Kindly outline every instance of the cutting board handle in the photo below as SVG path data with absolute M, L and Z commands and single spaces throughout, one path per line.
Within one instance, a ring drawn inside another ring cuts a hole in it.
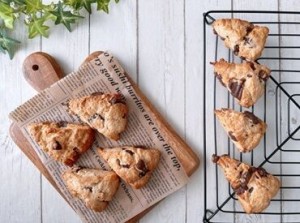
M 23 64 L 23 74 L 25 78 L 25 79 L 33 88 L 39 92 L 52 85 L 52 84 L 56 82 L 63 77 L 63 71 L 59 65 L 53 57 L 46 53 L 42 52 L 35 52 L 26 57 Z
M 64 76 L 63 71 L 59 65 L 53 57 L 46 53 L 42 52 L 35 52 L 26 57 L 23 64 L 23 74 L 25 79 L 33 88 L 39 92 L 50 86 L 59 80 Z M 83 64 L 90 61 L 95 58 L 103 52 L 100 51 L 95 51 L 86 58 Z

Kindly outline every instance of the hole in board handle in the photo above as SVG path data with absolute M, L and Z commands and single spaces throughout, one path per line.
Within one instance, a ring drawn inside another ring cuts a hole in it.
M 35 72 L 36 71 L 39 69 L 39 66 L 35 64 L 35 65 L 32 66 L 32 68 Z

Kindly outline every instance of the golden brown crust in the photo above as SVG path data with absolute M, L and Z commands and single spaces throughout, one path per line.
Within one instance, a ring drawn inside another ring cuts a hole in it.
M 44 151 L 51 157 L 56 160 L 65 164 L 66 165 L 71 166 L 78 160 L 81 155 L 91 147 L 94 141 L 95 134 L 93 129 L 86 125 L 76 124 L 63 124 L 51 122 L 46 122 L 42 123 L 33 123 L 29 125 L 27 129 L 30 133 L 32 137 L 38 144 L 41 148 Z
M 105 149 L 99 148 L 98 152 L 108 163 L 111 168 L 127 183 L 131 185 L 133 188 L 138 189 L 146 185 L 150 178 L 153 171 L 158 165 L 160 157 L 160 151 L 156 149 L 149 148 L 149 149 L 130 147 L 126 146 L 126 147 L 107 148 Z
M 109 200 L 110 202 L 117 191 L 119 185 L 119 177 L 115 173 L 111 171 L 107 171 L 96 169 L 92 169 L 76 167 L 68 170 L 63 173 L 62 177 L 68 189 L 73 196 L 79 198 L 84 201 L 87 207 L 97 212 L 103 211 L 107 207 Z
M 94 93 L 94 94 L 87 96 L 75 99 L 71 99 L 69 103 L 69 112 L 76 115 L 84 122 L 105 136 L 113 140 L 118 140 L 120 133 L 124 131 L 127 123 L 127 116 L 128 110 L 123 97 L 119 94 L 112 94 Z
M 243 112 L 237 112 L 231 109 L 221 109 L 219 110 L 215 110 L 215 114 L 218 119 L 231 139 L 232 141 L 241 152 L 250 152 L 258 145 L 264 134 L 266 132 L 267 124 L 253 114 L 247 111 Z
M 217 78 L 218 78 L 222 85 L 226 87 L 230 92 L 238 101 L 241 106 L 245 107 L 249 107 L 255 104 L 258 99 L 264 94 L 265 87 L 265 83 L 269 77 L 271 71 L 266 66 L 258 64 L 254 62 L 249 62 L 245 61 L 241 64 L 230 63 L 224 60 L 225 59 L 221 59 L 213 64 L 215 74 Z
M 252 213 L 257 213 L 261 212 L 269 206 L 271 200 L 277 193 L 280 187 L 280 182 L 278 178 L 268 173 L 262 167 L 256 168 L 248 165 L 237 160 L 231 158 L 227 155 L 217 156 L 213 154 L 213 161 L 219 165 L 222 169 L 224 173 L 226 178 L 235 192 L 245 212 L 249 214 Z
M 250 61 L 254 61 L 261 56 L 263 50 L 268 36 L 269 30 L 267 27 L 260 26 L 254 25 L 246 21 L 238 19 L 219 19 L 214 21 L 213 25 L 212 25 L 215 31 L 221 38 L 224 42 L 226 47 L 234 51 L 235 54 Z

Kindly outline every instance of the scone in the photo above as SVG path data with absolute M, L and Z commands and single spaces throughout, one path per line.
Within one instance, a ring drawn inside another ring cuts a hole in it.
M 277 193 L 280 187 L 280 182 L 278 178 L 266 172 L 266 170 L 260 167 L 258 168 L 253 167 L 239 161 L 231 158 L 227 155 L 217 156 L 213 154 L 213 162 L 217 163 L 222 169 L 226 178 L 229 182 L 232 188 L 235 192 L 245 212 L 249 214 L 252 213 L 257 213 L 261 212 L 269 206 L 271 200 Z
M 266 66 L 258 64 L 254 62 L 249 62 L 245 61 L 241 64 L 236 64 L 227 62 L 223 58 L 222 60 L 212 63 L 214 67 L 214 72 L 216 76 L 219 80 L 221 84 L 227 88 L 234 98 L 235 97 L 240 105 L 247 108 L 255 104 L 258 99 L 264 94 L 265 87 L 265 83 L 269 77 L 271 71 Z
M 77 167 L 68 170 L 63 173 L 62 176 L 63 179 L 67 188 L 73 196 L 78 198 L 84 201 L 87 207 L 97 212 L 103 211 L 107 207 L 109 200 L 110 202 L 117 191 L 119 185 L 119 178 L 114 172 L 110 171 L 106 171 L 98 169 L 93 169 Z
M 128 110 L 124 99 L 121 94 L 104 94 L 100 92 L 91 95 L 75 99 L 71 99 L 68 104 L 69 108 L 69 112 L 78 116 L 82 121 L 86 123 L 91 127 L 95 129 L 100 133 L 109 138 L 113 140 L 118 140 L 120 136 L 120 133 L 124 131 L 127 123 L 127 116 Z
M 234 54 L 242 58 L 252 61 L 254 61 L 261 56 L 263 50 L 270 30 L 266 27 L 254 25 L 246 21 L 238 19 L 216 19 L 212 25 L 215 33 L 224 41 L 226 47 L 233 50 Z
M 95 135 L 94 130 L 87 125 L 75 124 L 68 124 L 64 122 L 57 123 L 51 122 L 46 122 L 42 123 L 34 123 L 30 124 L 27 128 L 30 133 L 32 137 L 38 144 L 41 148 L 44 151 L 51 157 L 57 161 L 64 163 L 66 165 L 71 166 L 78 160 L 81 155 L 91 147 L 94 141 Z
M 241 152 L 249 152 L 253 150 L 259 143 L 265 132 L 266 132 L 267 124 L 257 117 L 252 113 L 247 111 L 243 112 L 238 112 L 231 109 L 223 109 L 225 108 L 219 110 L 215 110 L 215 114 L 218 119 L 224 128 L 228 135 L 239 150 Z
M 116 172 L 126 183 L 130 184 L 133 188 L 138 189 L 146 185 L 150 178 L 153 171 L 158 165 L 160 158 L 160 151 L 156 149 L 149 148 L 149 149 L 130 147 L 118 147 L 114 148 L 99 148 L 98 152 L 108 163 L 112 170 Z

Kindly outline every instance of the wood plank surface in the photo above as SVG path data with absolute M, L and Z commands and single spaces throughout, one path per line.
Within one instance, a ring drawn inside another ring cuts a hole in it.
M 39 50 L 47 52 L 54 56 L 62 66 L 65 73 L 69 73 L 79 67 L 83 60 L 89 53 L 100 49 L 108 50 L 120 60 L 125 69 L 144 91 L 145 95 L 149 98 L 163 115 L 168 115 L 168 121 L 196 152 L 201 158 L 203 151 L 203 110 L 212 108 L 204 106 L 202 101 L 203 75 L 203 40 L 202 13 L 211 10 L 243 9 L 268 10 L 299 10 L 300 5 L 297 0 L 242 1 L 234 0 L 214 0 L 206 1 L 194 0 L 140 1 L 136 0 L 128 1 L 122 0 L 117 6 L 114 2 L 110 8 L 110 14 L 98 13 L 93 7 L 94 13 L 73 26 L 73 30 L 70 34 L 63 26 L 55 26 L 51 31 L 49 39 L 41 38 L 27 40 L 27 31 L 22 23 L 18 24 L 18 31 L 14 36 L 23 43 L 12 62 L 6 55 L 0 54 L 0 103 L 0 181 L 5 183 L 0 184 L 0 222 L 55 222 L 59 223 L 68 222 L 80 222 L 78 216 L 66 203 L 46 179 L 41 176 L 29 159 L 24 156 L 10 138 L 8 134 L 10 123 L 7 117 L 9 112 L 35 94 L 34 90 L 30 87 L 22 76 L 22 63 L 29 54 Z M 140 222 L 168 222 L 166 218 L 175 223 L 189 222 L 187 223 L 201 222 L 204 214 L 203 205 L 203 167 L 193 175 L 188 185 L 177 194 L 164 201 Z M 244 217 L 232 215 L 232 221 L 222 220 L 226 222 L 269 222 L 273 220 L 277 222 L 297 222 L 299 216 L 286 216 L 279 221 L 274 218 L 268 221 L 267 217 Z M 266 140 L 270 143 L 276 129 L 274 117 L 270 113 L 267 119 L 269 126 Z M 275 96 L 275 86 L 270 84 L 267 89 L 266 105 L 270 107 Z M 291 125 L 295 128 L 299 122 L 298 118 L 300 114 L 295 107 L 291 107 Z M 282 111 L 282 130 L 280 140 L 284 139 L 288 125 L 286 118 L 287 114 Z M 282 211 L 299 210 L 296 203 L 283 202 Z M 282 37 L 281 44 L 298 45 L 298 38 L 286 39 Z M 281 52 L 283 56 L 298 56 L 297 51 L 286 50 Z M 278 171 L 295 171 L 295 166 L 291 165 Z M 298 65 L 282 62 L 279 66 L 286 68 Z M 285 146 L 293 148 L 299 145 L 296 141 Z M 288 16 L 280 16 L 274 20 L 293 19 Z M 292 159 L 297 156 L 284 156 L 275 159 Z M 282 80 L 288 80 L 296 76 L 284 75 Z M 279 55 L 275 50 L 269 50 L 269 54 Z M 207 141 L 213 141 L 213 135 L 209 135 Z M 250 21 L 258 18 L 254 15 L 249 17 Z M 208 157 L 208 168 L 213 167 Z M 213 82 L 209 82 L 208 88 L 213 88 Z M 298 30 L 297 24 L 290 32 Z M 153 78 L 156 86 L 150 86 Z M 285 177 L 285 182 L 291 183 L 289 178 Z M 209 194 L 210 198 L 214 199 L 215 194 Z M 285 198 L 290 198 L 291 194 L 286 194 Z M 211 133 L 209 126 L 206 134 Z M 210 52 L 209 56 L 213 56 L 215 52 Z M 213 42 L 206 47 L 213 47 Z M 227 141 L 223 141 L 223 145 L 227 145 Z M 226 100 L 220 103 L 228 104 Z M 260 110 L 254 110 L 260 115 Z M 290 89 L 297 90 L 296 86 Z M 282 101 L 287 100 L 282 97 Z M 219 131 L 219 135 L 224 133 Z

